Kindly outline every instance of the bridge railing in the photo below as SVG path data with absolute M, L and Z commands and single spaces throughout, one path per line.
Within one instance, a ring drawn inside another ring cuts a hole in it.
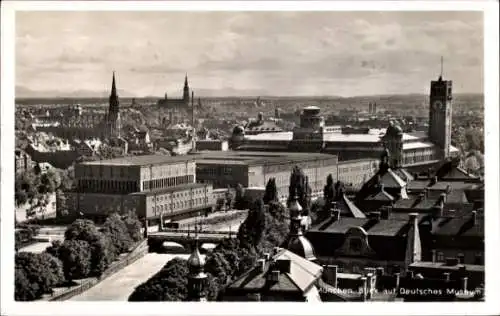
M 164 229 L 160 232 L 152 233 L 149 234 L 154 235 L 160 235 L 163 233 L 171 233 L 184 234 L 193 235 L 193 236 L 197 233 L 193 230 L 177 229 Z M 206 234 L 225 235 L 231 235 L 237 233 L 234 231 L 198 231 L 198 234 Z

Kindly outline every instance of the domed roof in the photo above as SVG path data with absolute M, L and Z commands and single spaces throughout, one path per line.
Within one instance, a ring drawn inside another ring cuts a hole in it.
M 190 270 L 190 271 L 195 272 L 202 271 L 203 269 L 205 264 L 205 260 L 201 255 L 198 249 L 197 244 L 193 253 L 192 253 L 188 259 L 187 263 Z
M 238 125 L 239 126 L 234 127 L 233 132 L 233 134 L 242 134 L 244 133 L 244 129 L 243 127 Z
M 289 241 L 286 249 L 308 260 L 315 260 L 316 258 L 314 252 L 314 250 L 311 244 L 307 238 L 302 235 L 298 235 L 300 236 L 292 236 L 292 237 Z
M 296 217 L 301 215 L 303 209 L 298 201 L 297 197 L 296 197 L 291 201 L 289 209 L 290 215 L 292 217 Z

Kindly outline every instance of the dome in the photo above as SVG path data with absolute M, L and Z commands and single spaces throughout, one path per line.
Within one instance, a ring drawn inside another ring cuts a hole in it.
M 296 217 L 301 215 L 303 209 L 298 201 L 297 197 L 295 197 L 292 201 L 289 208 L 290 216 L 292 217 Z
M 289 241 L 286 249 L 306 259 L 311 261 L 316 259 L 313 248 L 311 244 L 307 238 L 302 235 L 298 235 L 300 236 L 293 236 Z
M 188 267 L 191 272 L 201 272 L 203 269 L 205 264 L 205 260 L 201 255 L 199 251 L 197 245 L 194 251 L 188 259 L 187 263 Z
M 243 134 L 244 132 L 244 128 L 241 126 L 236 126 L 235 128 L 234 126 L 233 133 L 234 134 Z

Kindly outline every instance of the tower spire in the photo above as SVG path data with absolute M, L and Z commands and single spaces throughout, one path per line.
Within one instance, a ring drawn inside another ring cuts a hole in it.
M 188 76 L 186 72 L 185 77 L 185 81 L 184 86 L 187 87 L 188 85 Z
M 111 94 L 113 94 L 111 95 L 116 94 L 116 86 L 115 75 L 115 71 L 113 71 L 112 74 L 112 89 Z
M 440 82 L 442 80 L 443 72 L 443 56 L 441 56 L 440 63 L 441 68 L 440 69 L 440 74 L 439 78 Z

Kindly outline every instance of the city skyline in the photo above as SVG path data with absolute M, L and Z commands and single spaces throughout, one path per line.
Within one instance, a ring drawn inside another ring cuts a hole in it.
M 440 57 L 444 55 L 444 77 L 454 81 L 455 93 L 483 93 L 483 20 L 481 12 L 333 12 L 17 12 L 16 20 L 16 95 L 43 93 L 61 94 L 94 93 L 98 96 L 110 90 L 112 70 L 117 72 L 118 88 L 124 96 L 180 96 L 185 72 L 189 75 L 190 85 L 198 95 L 211 95 L 338 96 L 348 96 L 387 94 L 427 94 L 429 81 L 438 78 L 440 71 Z

